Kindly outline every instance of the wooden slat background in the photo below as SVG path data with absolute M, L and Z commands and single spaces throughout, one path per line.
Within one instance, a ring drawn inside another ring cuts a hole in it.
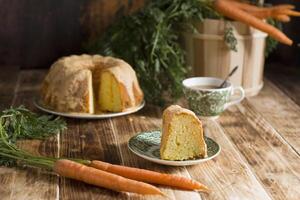
M 144 6 L 145 0 L 61 0 L 57 1 L 53 0 L 43 0 L 39 1 L 33 0 L 0 0 L 0 66 L 9 65 L 16 65 L 26 69 L 33 68 L 48 68 L 58 57 L 74 54 L 79 54 L 84 52 L 82 45 L 90 39 L 95 38 L 102 34 L 107 28 L 112 23 L 122 16 L 133 12 Z M 299 57 L 300 49 L 295 46 L 289 47 L 281 45 L 271 57 L 272 60 L 281 61 L 288 64 L 296 63 L 295 68 L 300 62 Z M 294 40 L 296 44 L 300 42 L 298 35 L 300 30 L 299 21 L 294 17 L 291 22 L 284 25 L 284 31 Z M 267 3 L 291 3 L 295 5 L 300 10 L 300 2 L 288 0 L 268 0 Z
M 115 20 L 122 16 L 133 12 L 143 6 L 145 0 L 64 0 L 55 1 L 51 0 L 44 0 L 40 1 L 32 0 L 0 0 L 0 64 L 5 65 L 17 65 L 23 68 L 47 68 L 58 58 L 66 55 L 84 53 L 82 45 L 90 39 L 98 36 Z

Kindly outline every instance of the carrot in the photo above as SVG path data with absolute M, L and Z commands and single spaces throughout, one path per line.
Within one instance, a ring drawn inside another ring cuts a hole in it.
M 246 11 L 259 11 L 263 10 L 278 9 L 295 9 L 295 6 L 291 4 L 283 4 L 277 5 L 270 7 L 260 7 L 250 4 L 247 2 L 243 2 L 236 0 L 226 0 L 229 1 L 237 6 L 242 9 Z
M 290 21 L 290 19 L 289 14 L 291 10 L 286 11 L 276 12 L 275 10 L 272 12 L 262 10 L 260 11 L 245 11 L 248 13 L 260 19 L 264 19 L 271 18 L 278 19 L 280 21 L 286 22 Z
M 269 8 L 278 9 L 295 9 L 295 6 L 290 4 L 279 4 L 281 5 L 276 5 Z
M 274 18 L 279 21 L 284 22 L 289 22 L 290 21 L 290 17 L 287 15 L 282 15 L 284 14 L 280 15 L 275 15 Z
M 246 3 L 244 3 L 236 1 L 230 0 L 226 0 L 231 2 L 229 3 L 232 4 L 236 6 L 241 9 L 245 10 L 246 11 L 263 11 L 266 9 L 262 7 L 257 7 L 257 6 Z
M 299 16 L 300 13 L 296 11 L 290 10 L 295 8 L 295 6 L 288 4 L 283 4 L 270 7 L 260 7 L 246 3 L 243 3 L 231 0 L 227 0 L 225 1 L 230 1 L 230 4 L 232 4 L 241 9 L 261 19 L 266 19 L 264 18 L 272 17 L 278 14 L 282 14 L 295 16 Z
M 161 173 L 137 168 L 115 165 L 108 163 L 100 161 L 92 161 L 90 166 L 105 171 L 123 176 L 127 178 L 145 182 L 163 185 L 172 186 L 183 189 L 192 190 L 196 190 L 204 192 L 209 192 L 210 190 L 204 185 L 196 181 L 181 176 L 166 174 Z
M 299 17 L 300 16 L 300 12 L 292 10 L 284 9 L 283 10 L 275 11 L 275 13 L 287 15 L 291 16 L 295 16 Z
M 73 161 L 63 159 L 55 162 L 55 163 L 53 168 L 55 172 L 61 176 L 77 180 L 82 181 L 89 184 L 117 191 L 131 192 L 140 194 L 159 195 L 164 195 L 158 188 L 146 183 L 128 179 L 123 177 L 90 167 Z
M 218 0 L 214 1 L 214 6 L 215 10 L 227 17 L 231 18 L 231 19 L 239 21 L 258 29 L 266 33 L 283 44 L 292 45 L 292 40 L 290 39 L 283 33 L 274 27 L 262 21 L 233 5 L 229 3 L 225 0 Z
M 288 16 L 300 16 L 300 12 L 295 11 L 291 10 L 283 9 L 268 9 L 270 10 L 265 10 L 249 11 L 245 11 L 248 13 L 260 19 L 265 19 L 271 17 L 276 19 L 280 21 L 286 22 L 290 21 L 290 17 Z
M 272 12 L 261 10 L 260 11 L 258 10 L 256 11 L 245 11 L 248 13 L 260 19 L 265 19 L 271 17 L 272 17 Z

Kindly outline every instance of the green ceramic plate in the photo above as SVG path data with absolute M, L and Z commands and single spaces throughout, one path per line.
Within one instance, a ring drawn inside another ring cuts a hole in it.
M 215 157 L 220 153 L 221 149 L 221 147 L 213 140 L 211 138 L 205 137 L 205 139 L 207 146 L 207 152 L 208 156 L 205 158 L 194 159 L 181 161 L 174 161 L 164 160 L 160 158 L 160 151 L 161 131 L 157 130 L 155 131 L 143 132 L 131 138 L 128 143 L 128 146 L 131 151 L 137 155 L 143 158 L 153 162 L 165 165 L 176 166 L 183 166 L 199 164 L 199 163 L 207 161 Z

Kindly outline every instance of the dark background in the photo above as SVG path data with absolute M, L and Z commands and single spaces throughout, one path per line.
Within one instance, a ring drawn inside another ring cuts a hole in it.
M 65 55 L 84 53 L 82 45 L 90 39 L 94 38 L 104 32 L 109 25 L 120 16 L 128 14 L 143 6 L 143 0 L 0 0 L 0 66 L 9 66 L 16 65 L 26 69 L 33 68 L 47 68 L 58 58 Z M 299 57 L 300 49 L 295 46 L 291 47 L 280 45 L 276 51 L 267 59 L 268 63 L 279 63 L 293 67 L 299 66 Z M 292 18 L 291 22 L 284 25 L 284 32 L 293 39 L 295 43 L 300 43 L 300 18 Z M 291 1 L 274 1 L 267 1 L 274 4 L 283 3 L 290 3 L 296 5 L 300 11 L 300 2 L 295 0 Z

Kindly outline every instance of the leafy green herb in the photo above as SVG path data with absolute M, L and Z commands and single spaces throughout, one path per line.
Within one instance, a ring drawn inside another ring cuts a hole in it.
M 184 24 L 190 24 L 190 20 L 195 19 L 202 21 L 205 18 L 216 18 L 217 14 L 210 8 L 209 1 L 189 0 L 152 0 L 141 11 L 129 16 L 124 17 L 113 25 L 106 33 L 102 39 L 96 41 L 92 41 L 88 48 L 90 52 L 119 57 L 127 61 L 135 68 L 147 101 L 158 104 L 164 104 L 162 96 L 166 93 L 171 94 L 174 100 L 182 94 L 181 82 L 186 75 L 187 69 L 184 57 L 184 52 L 178 42 L 179 38 L 179 28 L 186 27 Z
M 229 49 L 236 52 L 238 51 L 237 48 L 237 43 L 238 43 L 233 31 L 233 28 L 230 26 L 226 26 L 224 33 L 224 40 Z
M 0 118 L 0 165 L 10 165 L 15 164 L 15 160 L 17 160 L 12 157 L 20 157 L 25 159 L 26 155 L 29 156 L 29 154 L 17 148 L 15 144 L 18 139 L 40 139 L 51 136 L 58 133 L 60 131 L 66 129 L 66 122 L 59 118 L 53 118 L 52 116 L 44 115 L 40 116 L 30 111 L 23 106 L 21 106 L 16 108 L 12 108 L 2 111 Z
M 269 36 L 268 36 L 266 40 L 265 57 L 268 57 L 270 54 L 271 53 L 275 50 L 278 44 L 278 41 Z M 279 29 L 280 30 L 282 30 L 282 23 L 274 19 L 270 18 L 268 20 L 267 18 L 267 23 L 268 23 L 273 26 Z
M 1 122 L 5 130 L 7 130 L 8 135 L 10 142 L 14 142 L 18 139 L 24 139 L 22 138 L 33 139 L 42 139 L 58 133 L 66 128 L 66 124 L 64 120 L 63 120 L 58 117 L 54 118 L 53 116 L 49 115 L 42 115 L 40 116 L 30 111 L 23 106 L 21 106 L 16 108 L 12 108 L 2 111 L 2 114 L 0 116 Z

